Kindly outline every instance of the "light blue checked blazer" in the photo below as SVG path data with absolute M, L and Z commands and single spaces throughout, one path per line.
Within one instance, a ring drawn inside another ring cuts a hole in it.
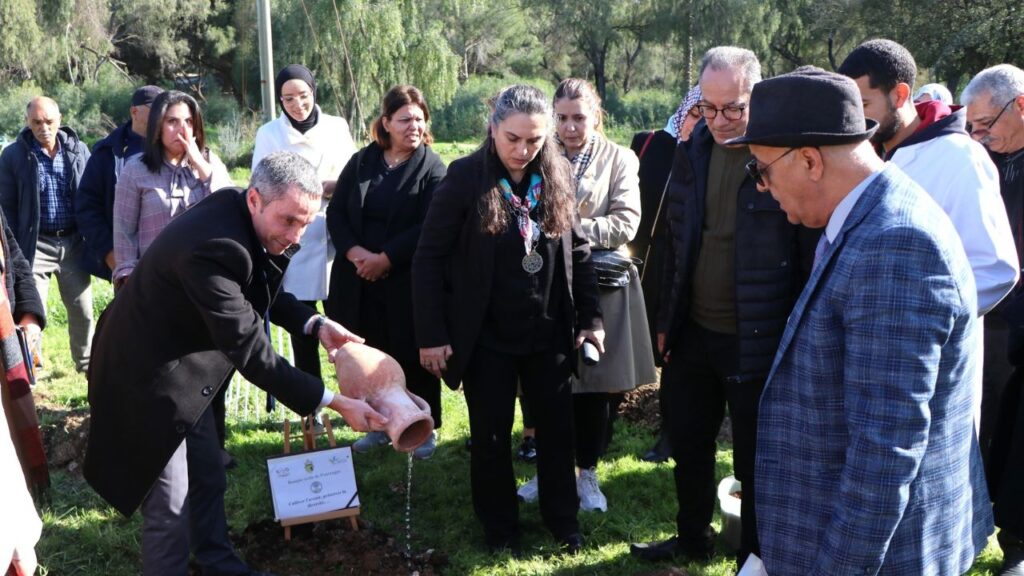
M 790 317 L 760 402 L 756 466 L 757 522 L 763 557 L 769 575 L 956 575 L 967 570 L 993 530 L 992 515 L 972 419 L 971 378 L 976 360 L 976 293 L 972 274 L 957 233 L 948 218 L 927 194 L 896 167 L 890 164 L 864 191 L 808 281 Z

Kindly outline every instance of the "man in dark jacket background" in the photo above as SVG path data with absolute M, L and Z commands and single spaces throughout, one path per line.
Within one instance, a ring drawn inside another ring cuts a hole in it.
M 130 119 L 94 145 L 80 182 L 75 203 L 77 225 L 87 247 L 82 264 L 92 275 L 109 280 L 114 266 L 113 243 L 113 209 L 115 189 L 120 172 L 128 159 L 144 150 L 149 111 L 152 101 L 164 90 L 156 86 L 148 85 L 135 90 L 129 110 Z
M 1020 284 L 986 317 L 985 372 L 1011 374 L 1000 391 L 993 402 L 997 410 L 986 469 L 1000 545 L 1004 554 L 1004 562 L 998 576 L 1024 576 L 1024 288 Z M 967 119 L 971 126 L 971 136 L 988 149 L 998 169 L 1002 196 L 1015 240 L 1018 265 L 1024 265 L 1024 70 L 1009 64 L 1001 64 L 982 71 L 973 77 L 960 98 L 967 109 Z
M 71 353 L 77 370 L 84 373 L 88 368 L 90 343 L 93 325 L 92 296 L 90 286 L 91 277 L 81 266 L 84 244 L 75 224 L 74 198 L 89 155 L 88 148 L 71 128 L 61 125 L 61 116 L 57 102 L 41 95 L 28 103 L 26 114 L 26 126 L 14 142 L 0 153 L 0 204 L 12 232 L 25 257 L 31 265 L 40 299 L 46 305 L 50 274 L 56 277 L 61 297 L 67 311 Z
M 723 143 L 744 133 L 748 119 L 747 108 L 752 87 L 761 79 L 760 65 L 752 51 L 733 47 L 714 47 L 703 56 L 700 71 L 701 100 L 697 106 L 704 119 L 694 130 L 690 140 L 676 149 L 667 197 L 667 210 L 674 257 L 667 260 L 658 323 L 659 353 L 666 358 L 661 384 L 671 386 L 671 440 L 678 502 L 677 535 L 662 542 L 632 545 L 631 554 L 647 560 L 663 560 L 675 557 L 700 560 L 713 556 L 715 534 L 710 525 L 714 510 L 716 439 L 727 403 L 732 424 L 735 476 L 743 483 L 741 544 L 737 562 L 741 566 L 749 553 L 758 553 L 753 481 L 758 401 L 788 316 L 809 273 L 817 234 L 789 223 L 778 203 L 769 195 L 760 193 L 744 169 L 751 156 L 747 147 L 726 147 Z

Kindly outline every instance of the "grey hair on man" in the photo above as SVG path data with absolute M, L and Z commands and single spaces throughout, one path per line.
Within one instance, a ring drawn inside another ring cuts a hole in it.
M 700 64 L 699 75 L 702 76 L 707 69 L 718 71 L 725 70 L 735 70 L 740 72 L 747 82 L 746 88 L 747 92 L 758 82 L 762 79 L 761 67 L 758 58 L 751 50 L 733 46 L 719 46 L 709 49 L 704 55 Z
M 322 185 L 312 164 L 308 161 L 294 152 L 286 151 L 279 151 L 270 154 L 263 158 L 257 165 L 252 174 L 249 187 L 256 189 L 264 205 L 269 203 L 281 197 L 293 187 L 297 188 L 302 195 L 319 201 L 323 192 Z
M 960 100 L 962 105 L 969 105 L 979 98 L 988 95 L 991 103 L 1000 105 L 1024 94 L 1024 70 L 1010 64 L 1000 64 L 986 69 L 978 73 L 968 84 L 961 96 Z

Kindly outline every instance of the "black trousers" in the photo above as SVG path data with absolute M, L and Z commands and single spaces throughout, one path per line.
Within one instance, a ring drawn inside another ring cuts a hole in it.
M 1005 389 L 1013 373 L 1013 366 L 1009 363 L 1008 352 L 1009 329 L 1006 321 L 1000 315 L 990 314 L 984 318 L 984 356 L 982 390 L 981 416 L 979 427 L 979 444 L 984 462 L 988 464 L 992 445 L 1000 412 L 1001 400 Z
M 575 436 L 576 464 L 582 469 L 594 467 L 607 448 L 610 425 L 611 406 L 613 395 L 606 393 L 578 393 L 573 395 L 573 404 Z
M 440 380 L 424 369 L 420 364 L 416 355 L 409 350 L 396 350 L 387 326 L 386 303 L 381 292 L 368 288 L 363 290 L 358 334 L 365 339 L 367 345 L 386 352 L 398 361 L 406 377 L 406 386 L 409 391 L 425 400 L 430 407 L 435 429 L 441 428 L 442 421 L 441 388 Z M 411 332 L 413 328 L 411 317 L 407 328 Z
M 558 540 L 579 531 L 577 516 L 579 503 L 576 491 L 573 450 L 572 395 L 570 379 L 570 359 L 556 352 L 542 352 L 521 356 L 511 355 L 478 346 L 469 362 L 463 380 L 471 431 L 471 486 L 474 511 L 483 526 L 488 545 L 501 545 L 518 538 L 518 501 L 511 455 L 511 440 L 517 385 L 521 381 L 524 394 L 530 404 L 536 426 L 537 460 L 540 511 L 545 524 Z
M 304 372 L 321 379 L 321 364 L 319 350 L 319 341 L 314 335 L 299 335 L 291 334 L 291 341 L 295 366 Z M 303 301 L 303 303 L 315 309 L 316 305 L 316 301 Z
M 738 337 L 710 331 L 689 320 L 678 345 L 672 346 L 672 355 L 662 374 L 662 386 L 671 386 L 670 425 L 672 452 L 675 462 L 674 475 L 678 502 L 677 527 L 679 539 L 684 542 L 700 542 L 711 521 L 716 503 L 715 467 L 717 446 L 716 439 L 727 404 L 732 424 L 734 474 L 743 484 L 742 510 L 742 542 L 738 557 L 741 564 L 749 553 L 759 553 L 754 502 L 755 489 L 754 479 L 758 403 L 765 381 L 742 381 L 738 376 Z
M 992 440 L 990 456 L 987 469 L 991 497 L 994 505 L 995 524 L 1001 529 L 1000 537 L 1012 536 L 1019 541 L 1024 541 L 1024 367 L 1017 367 L 1006 386 L 1003 394 L 999 413 Z
M 142 540 L 143 572 L 146 576 L 187 573 L 190 549 L 203 573 L 212 576 L 235 576 L 249 574 L 250 570 L 237 555 L 229 538 L 224 502 L 227 483 L 218 440 L 213 408 L 205 410 L 172 457 L 142 504 L 143 526 Z

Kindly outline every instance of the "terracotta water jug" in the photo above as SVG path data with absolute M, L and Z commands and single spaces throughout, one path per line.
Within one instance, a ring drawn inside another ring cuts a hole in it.
M 404 372 L 398 362 L 386 353 L 366 345 L 349 342 L 337 350 L 334 360 L 340 392 L 346 396 L 366 401 L 370 406 L 389 419 L 385 430 L 396 451 L 410 452 L 425 442 L 432 433 L 434 425 L 428 404 L 421 398 L 413 394 L 406 389 Z

